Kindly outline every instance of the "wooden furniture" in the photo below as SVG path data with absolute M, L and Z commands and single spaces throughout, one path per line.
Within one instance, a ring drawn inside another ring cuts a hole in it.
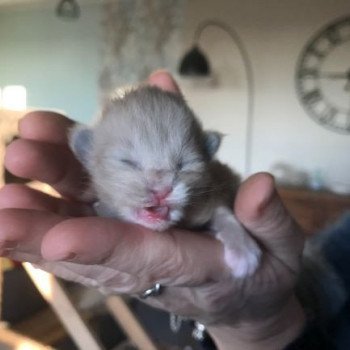
M 106 300 L 106 305 L 109 310 L 111 314 L 121 327 L 128 338 L 138 349 L 143 350 L 159 350 L 158 346 L 147 333 L 125 301 L 121 297 L 115 296 L 109 296 Z
M 3 350 L 23 349 L 32 350 L 55 350 L 51 347 L 39 343 L 34 340 L 12 331 L 12 330 L 2 327 L 0 330 L 0 349 Z
M 74 305 L 65 289 L 53 275 L 39 269 L 35 268 L 29 263 L 22 263 L 23 266 L 38 290 L 45 300 L 47 301 L 61 321 L 67 332 L 72 338 L 79 349 L 103 350 L 103 346 L 96 337 L 80 314 L 78 309 Z
M 309 189 L 288 187 L 279 187 L 278 191 L 286 207 L 291 214 L 306 232 L 309 234 L 317 232 L 332 224 L 343 214 L 347 211 L 350 211 L 350 195 L 337 195 L 337 194 L 325 191 L 313 191 Z

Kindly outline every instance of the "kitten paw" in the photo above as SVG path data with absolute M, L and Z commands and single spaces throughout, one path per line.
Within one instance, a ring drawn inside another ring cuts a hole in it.
M 262 253 L 260 248 L 254 239 L 248 234 L 244 228 L 229 209 L 225 207 L 220 207 L 216 209 L 213 220 L 213 229 L 216 233 L 216 237 L 223 243 L 226 264 L 230 267 L 232 274 L 235 278 L 244 278 L 253 275 L 258 267 L 260 262 Z
M 243 278 L 248 277 L 254 274 L 258 267 L 261 259 L 261 251 L 257 244 L 252 240 L 248 244 L 240 247 L 234 246 L 225 246 L 225 251 L 224 256 L 226 264 L 230 267 L 232 273 L 235 278 Z

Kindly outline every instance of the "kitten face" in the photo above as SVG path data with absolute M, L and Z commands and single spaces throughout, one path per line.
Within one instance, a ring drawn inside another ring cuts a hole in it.
M 112 101 L 103 118 L 91 131 L 89 138 L 91 142 L 89 152 L 84 152 L 83 161 L 90 173 L 94 188 L 99 198 L 115 216 L 160 231 L 176 224 L 183 218 L 186 207 L 198 201 L 208 185 L 209 179 L 206 171 L 210 156 L 204 144 L 205 136 L 199 124 L 181 98 L 154 88 L 148 88 L 135 91 L 121 100 Z M 72 147 L 77 154 L 77 148 Z
M 179 141 L 179 147 L 175 147 L 172 142 L 155 145 L 150 135 L 146 137 L 135 130 L 131 130 L 128 136 L 115 135 L 114 142 L 103 147 L 97 147 L 93 156 L 93 163 L 92 180 L 100 198 L 127 221 L 131 221 L 156 230 L 164 230 L 180 221 L 186 206 L 206 184 L 207 179 L 203 175 L 206 165 L 203 154 L 194 140 L 186 140 L 178 135 Z M 96 138 L 100 134 L 96 130 Z

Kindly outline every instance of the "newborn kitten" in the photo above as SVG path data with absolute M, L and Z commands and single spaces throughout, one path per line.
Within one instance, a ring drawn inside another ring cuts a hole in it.
M 223 244 L 225 249 L 225 260 L 235 277 L 242 278 L 254 273 L 259 263 L 261 252 L 258 246 L 237 221 L 232 212 L 234 198 L 238 185 L 238 177 L 226 166 L 213 158 L 221 143 L 221 134 L 211 131 L 205 132 L 181 95 L 163 91 L 155 87 L 143 86 L 128 92 L 122 97 L 111 99 L 102 113 L 102 118 L 92 128 L 80 125 L 73 128 L 70 134 L 70 146 L 75 154 L 90 174 L 93 190 L 98 200 L 98 215 L 114 217 L 139 224 L 154 230 L 163 231 L 173 226 L 193 230 L 210 229 Z

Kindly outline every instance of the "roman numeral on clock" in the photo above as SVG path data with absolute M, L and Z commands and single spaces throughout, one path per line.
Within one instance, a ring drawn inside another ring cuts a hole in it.
M 322 95 L 319 89 L 315 89 L 306 93 L 302 96 L 303 102 L 309 105 L 313 105 L 322 100 Z
M 325 36 L 332 45 L 336 45 L 340 43 L 341 41 L 341 37 L 339 32 L 335 27 L 331 27 L 326 31 Z
M 338 113 L 336 109 L 332 107 L 329 107 L 323 111 L 320 117 L 320 121 L 327 124 L 332 122 L 333 118 L 334 120 L 335 118 Z
M 320 51 L 318 48 L 314 47 L 310 47 L 307 51 L 308 54 L 311 55 L 315 56 L 316 57 L 321 60 L 326 57 L 326 52 Z
M 315 68 L 302 68 L 299 72 L 299 78 L 303 79 L 308 78 L 314 79 L 318 78 L 319 74 L 319 71 Z

